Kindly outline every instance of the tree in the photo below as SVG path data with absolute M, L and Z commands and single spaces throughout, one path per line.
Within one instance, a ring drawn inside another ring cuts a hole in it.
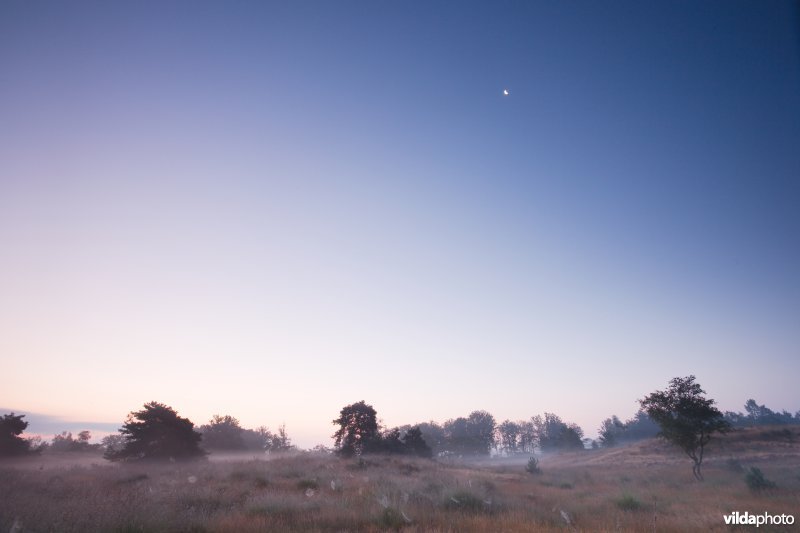
M 623 436 L 623 440 L 628 441 L 633 441 L 647 439 L 656 437 L 660 430 L 659 426 L 653 419 L 649 417 L 647 413 L 640 409 L 635 414 L 632 418 L 626 421 Z
M 455 419 L 450 419 L 444 422 L 443 427 L 445 434 L 445 447 L 447 452 L 458 456 L 465 455 L 472 453 L 468 431 L 468 420 L 462 416 Z
M 433 421 L 416 424 L 416 426 L 420 431 L 421 436 L 424 440 L 427 446 L 431 448 L 432 455 L 435 455 L 445 450 L 446 446 L 446 433 L 443 427 L 434 421 Z
M 763 405 L 759 405 L 754 399 L 749 399 L 745 405 L 745 409 L 753 426 L 760 425 L 783 425 L 796 423 L 790 412 L 784 411 L 782 412 L 775 412 Z
M 519 449 L 521 453 L 534 453 L 536 446 L 536 432 L 532 421 L 518 421 L 517 424 L 519 427 Z
M 111 434 L 106 436 L 101 439 L 100 447 L 104 452 L 105 455 L 116 453 L 123 449 L 125 444 L 125 437 L 120 434 Z
M 583 432 L 581 428 L 573 423 L 566 423 L 557 415 L 545 412 L 544 417 L 537 415 L 531 419 L 539 448 L 543 451 L 547 452 L 568 450 L 572 449 L 576 450 L 580 450 L 584 449 L 583 440 Z
M 639 410 L 632 418 L 623 423 L 616 415 L 604 420 L 599 431 L 599 437 L 600 445 L 606 448 L 615 446 L 624 442 L 630 442 L 655 437 L 659 432 L 660 428 L 644 411 Z
M 471 448 L 474 453 L 485 455 L 489 455 L 496 442 L 496 422 L 494 417 L 486 411 L 478 410 L 480 411 L 473 411 L 469 416 L 467 420 L 467 427 L 468 435 L 471 441 Z
M 150 402 L 140 411 L 129 413 L 125 423 L 119 431 L 125 439 L 123 447 L 117 450 L 108 449 L 104 457 L 113 461 L 121 461 L 145 459 L 186 459 L 202 457 L 206 454 L 199 446 L 202 437 L 200 433 L 194 430 L 194 425 L 189 419 L 180 417 L 173 408 L 157 402 Z
M 20 436 L 28 426 L 28 422 L 21 419 L 26 415 L 16 415 L 13 413 L 3 415 L 0 419 L 0 456 L 8 456 L 23 455 L 30 452 L 30 442 Z
M 612 417 L 604 420 L 599 431 L 599 441 L 601 446 L 606 448 L 615 446 L 618 444 L 625 429 L 625 426 L 616 415 L 612 415 Z
M 388 454 L 410 455 L 427 458 L 432 457 L 433 452 L 422 435 L 422 432 L 419 426 L 406 425 L 383 430 L 381 433 L 379 442 L 374 445 L 372 451 Z
M 661 428 L 659 435 L 667 441 L 681 448 L 693 460 L 693 475 L 698 480 L 703 480 L 701 469 L 705 448 L 714 432 L 724 433 L 731 427 L 718 409 L 714 407 L 715 401 L 704 397 L 705 392 L 695 380 L 695 376 L 691 375 L 685 378 L 673 377 L 667 390 L 654 392 L 639 401 L 642 408 Z
M 428 458 L 432 457 L 432 451 L 424 439 L 421 430 L 418 426 L 409 429 L 404 436 L 402 440 L 405 448 L 405 453 L 421 457 Z
M 497 428 L 497 431 L 499 435 L 500 445 L 503 452 L 510 455 L 518 453 L 521 430 L 520 424 L 505 419 Z
M 401 438 L 401 432 L 399 428 L 395 427 L 396 428 L 389 429 L 383 432 L 380 436 L 379 452 L 388 454 L 404 454 L 406 451 L 405 446 Z
M 467 418 L 461 417 L 444 422 L 444 428 L 446 440 L 446 451 L 458 455 L 488 455 L 495 442 L 495 435 L 496 423 L 494 417 L 486 411 L 473 411 Z
M 57 452 L 84 452 L 100 448 L 100 445 L 94 445 L 90 444 L 91 434 L 88 430 L 79 431 L 77 438 L 73 437 L 71 432 L 64 431 L 59 435 L 55 435 L 50 444 L 50 450 Z
M 243 429 L 241 436 L 246 450 L 255 450 L 265 452 L 271 449 L 273 441 L 275 437 L 273 433 L 265 426 L 260 426 L 255 429 Z
M 380 440 L 376 409 L 362 401 L 346 406 L 341 409 L 339 418 L 332 421 L 333 425 L 338 425 L 339 429 L 333 434 L 335 448 L 340 455 L 348 457 L 374 451 L 379 446 Z
M 203 437 L 203 444 L 206 449 L 213 450 L 225 450 L 229 451 L 242 450 L 246 448 L 243 438 L 243 430 L 238 420 L 230 415 L 221 416 L 215 414 L 209 422 L 209 423 L 198 428 Z
M 748 399 L 744 406 L 747 413 L 751 421 L 751 425 L 755 426 L 759 423 L 759 419 L 761 418 L 765 406 L 759 406 L 754 399 Z
M 800 423 L 800 412 L 793 416 L 790 412 L 784 410 L 780 412 L 773 411 L 764 405 L 760 405 L 753 399 L 748 399 L 744 407 L 746 413 L 727 411 L 724 414 L 724 418 L 733 427 L 744 427 L 770 425 L 786 425 L 793 424 L 795 425 Z
M 281 424 L 278 429 L 278 433 L 273 435 L 269 449 L 274 452 L 288 451 L 293 449 L 296 447 L 291 443 L 291 439 L 286 432 L 285 424 Z

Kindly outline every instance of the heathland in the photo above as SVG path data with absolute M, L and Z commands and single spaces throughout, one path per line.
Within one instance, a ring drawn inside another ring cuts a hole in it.
M 579 451 L 538 457 L 538 472 L 526 471 L 529 456 L 505 457 L 426 459 L 376 455 L 347 458 L 321 452 L 298 452 L 249 455 L 212 455 L 207 459 L 179 462 L 108 463 L 98 454 L 46 454 L 0 462 L 0 531 L 391 531 L 421 532 L 502 531 L 720 531 L 742 526 L 725 526 L 724 515 L 739 512 L 797 515 L 800 508 L 800 427 L 767 427 L 736 430 L 709 443 L 704 482 L 693 479 L 690 460 L 674 447 L 655 439 L 608 449 Z M 791 526 L 772 526 L 761 530 L 791 530 Z

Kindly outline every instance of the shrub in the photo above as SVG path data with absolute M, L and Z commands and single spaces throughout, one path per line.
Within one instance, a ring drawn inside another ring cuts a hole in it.
M 304 479 L 297 482 L 297 487 L 302 490 L 306 490 L 310 489 L 314 490 L 318 490 L 319 486 L 317 480 L 313 479 Z
M 542 473 L 539 465 L 539 461 L 534 457 L 530 457 L 530 458 L 525 468 L 526 472 L 534 475 Z
M 458 491 L 448 498 L 445 502 L 445 508 L 452 510 L 460 510 L 471 513 L 477 513 L 481 512 L 485 509 L 486 505 L 482 499 L 468 491 Z
M 788 429 L 783 429 L 781 430 L 777 430 L 765 431 L 762 435 L 760 440 L 769 441 L 785 441 L 789 443 L 794 443 L 794 434 Z
M 143 474 L 137 474 L 125 477 L 117 481 L 117 484 L 122 485 L 135 483 L 149 479 L 149 475 L 141 473 Z
M 751 467 L 745 476 L 745 482 L 751 491 L 760 491 L 768 489 L 775 488 L 776 484 L 770 480 L 766 479 L 762 471 L 756 467 Z
M 616 506 L 625 511 L 632 511 L 639 510 L 643 505 L 639 500 L 632 495 L 626 494 L 616 500 Z
M 378 520 L 379 527 L 389 530 L 399 530 L 406 526 L 408 522 L 401 512 L 391 507 L 386 507 L 382 512 Z

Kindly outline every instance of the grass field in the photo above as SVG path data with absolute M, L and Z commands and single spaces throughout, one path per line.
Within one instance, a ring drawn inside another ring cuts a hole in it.
M 611 450 L 593 451 L 541 458 L 541 474 L 525 473 L 527 458 L 472 461 L 438 461 L 385 457 L 346 460 L 323 454 L 304 453 L 257 459 L 243 457 L 184 463 L 115 465 L 107 463 L 98 456 L 51 455 L 0 464 L 0 532 L 16 531 L 402 531 L 710 531 L 745 530 L 753 526 L 725 526 L 722 516 L 733 511 L 800 515 L 800 429 L 775 429 L 741 431 L 718 440 L 709 452 L 703 484 L 692 480 L 690 461 L 659 441 L 648 441 Z M 776 487 L 752 492 L 745 482 L 745 471 L 755 465 Z M 762 526 L 759 531 L 782 530 Z

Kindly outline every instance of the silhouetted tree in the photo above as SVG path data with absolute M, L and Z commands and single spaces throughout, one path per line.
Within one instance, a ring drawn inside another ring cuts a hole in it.
M 265 452 L 270 450 L 275 436 L 266 426 L 260 426 L 255 429 L 243 429 L 241 434 L 245 449 L 250 450 Z
M 380 444 L 377 446 L 375 451 L 379 451 L 383 453 L 394 454 L 404 454 L 406 451 L 403 441 L 401 439 L 401 433 L 399 428 L 394 428 L 384 431 L 380 436 Z
M 536 446 L 537 439 L 536 438 L 536 431 L 532 421 L 518 421 L 517 424 L 519 428 L 519 449 L 521 453 L 529 454 L 534 453 Z
M 521 428 L 519 424 L 506 419 L 496 428 L 499 436 L 500 449 L 507 454 L 515 454 L 519 452 Z
M 701 469 L 705 447 L 714 432 L 726 432 L 730 426 L 721 413 L 714 405 L 715 401 L 704 397 L 705 392 L 695 380 L 695 376 L 691 375 L 685 378 L 673 378 L 667 390 L 654 392 L 639 401 L 642 408 L 661 428 L 660 436 L 682 449 L 693 460 L 693 474 L 696 479 L 703 480 Z
M 749 427 L 767 425 L 795 425 L 800 424 L 800 411 L 794 415 L 787 411 L 777 412 L 770 409 L 764 405 L 760 405 L 753 399 L 748 399 L 744 407 L 745 413 L 740 412 L 726 411 L 723 416 L 726 421 L 733 427 Z
M 623 443 L 652 438 L 658 435 L 660 428 L 644 411 L 639 410 L 632 418 L 623 423 L 616 415 L 604 420 L 599 431 L 599 437 L 600 445 L 604 447 L 611 447 Z
M 764 406 L 759 406 L 754 399 L 748 399 L 745 405 L 745 411 L 749 417 L 750 423 L 754 426 L 758 424 L 763 412 Z
M 432 455 L 432 451 L 424 439 L 420 428 L 417 426 L 409 429 L 403 437 L 403 442 L 405 453 L 419 457 L 430 458 Z
M 84 430 L 78 433 L 77 439 L 73 437 L 71 432 L 64 431 L 59 435 L 55 435 L 50 444 L 50 450 L 58 452 L 82 452 L 100 449 L 100 446 L 90 444 L 91 434 L 88 430 Z
M 745 409 L 753 425 L 784 425 L 797 423 L 792 414 L 785 410 L 781 412 L 776 412 L 768 408 L 764 405 L 759 405 L 754 399 L 749 399 L 745 405 Z
M 537 444 L 542 451 L 550 452 L 555 451 L 578 450 L 584 449 L 583 442 L 583 432 L 581 428 L 573 423 L 566 423 L 558 416 L 552 413 L 545 412 L 544 417 L 537 415 L 531 419 L 535 431 Z
M 339 418 L 335 419 L 332 423 L 340 427 L 332 436 L 337 453 L 343 456 L 348 457 L 355 455 L 360 455 L 365 452 L 373 452 L 380 444 L 380 436 L 376 410 L 372 406 L 367 404 L 363 400 L 347 406 L 341 409 Z
M 615 446 L 618 444 L 625 429 L 625 426 L 616 415 L 612 415 L 612 417 L 603 421 L 599 431 L 599 441 L 601 446 L 606 448 Z
M 242 450 L 246 448 L 243 438 L 243 430 L 238 420 L 230 415 L 221 416 L 219 415 L 214 415 L 208 424 L 199 427 L 198 429 L 202 436 L 203 447 L 210 450 L 222 450 L 233 451 Z
M 461 417 L 446 421 L 443 426 L 446 437 L 446 451 L 458 455 L 488 455 L 495 442 L 495 435 L 496 423 L 494 417 L 486 411 L 473 411 L 467 418 Z
M 21 419 L 26 415 L 16 415 L 13 413 L 3 415 L 0 419 L 0 456 L 11 456 L 24 455 L 31 452 L 31 442 L 21 437 L 20 436 L 28 426 L 28 422 Z
M 433 455 L 435 455 L 445 450 L 446 446 L 446 433 L 442 426 L 434 421 L 418 423 L 416 427 L 420 430 L 421 436 L 430 448 Z
M 124 448 L 125 442 L 125 437 L 120 434 L 112 434 L 102 437 L 100 445 L 105 455 L 118 452 Z
M 278 433 L 274 434 L 269 449 L 275 452 L 288 451 L 294 449 L 295 447 L 291 442 L 291 440 L 286 431 L 285 424 L 282 424 L 278 429 Z
M 473 443 L 473 452 L 483 455 L 489 455 L 496 442 L 496 422 L 494 417 L 490 413 L 480 410 L 471 412 L 468 418 L 468 433 Z
M 443 427 L 445 434 L 445 448 L 448 453 L 461 456 L 473 453 L 467 428 L 468 422 L 465 417 L 459 417 L 455 419 L 449 419 L 443 423 Z
M 266 452 L 278 452 L 291 450 L 295 448 L 285 428 L 285 423 L 278 428 L 278 433 L 274 433 L 264 426 L 253 429 L 242 428 L 240 433 L 242 440 L 244 449 Z
M 633 417 L 625 422 L 624 432 L 622 436 L 622 441 L 634 441 L 652 438 L 656 437 L 660 430 L 659 425 L 644 411 L 640 409 L 635 413 Z
M 199 446 L 202 438 L 201 434 L 194 430 L 194 425 L 189 419 L 180 417 L 173 408 L 157 402 L 150 402 L 140 411 L 130 413 L 120 431 L 125 440 L 122 448 L 117 450 L 109 449 L 104 456 L 111 461 L 122 461 L 144 459 L 186 459 L 202 457 L 206 454 Z

